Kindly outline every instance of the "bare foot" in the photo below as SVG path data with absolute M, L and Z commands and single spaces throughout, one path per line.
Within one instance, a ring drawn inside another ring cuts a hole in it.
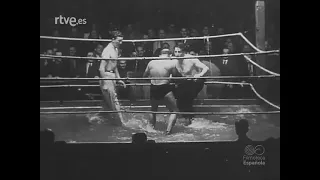
M 153 128 L 155 127 L 153 126 L 149 124 L 148 124 L 146 128 L 146 131 L 149 132 L 155 133 L 157 131 Z

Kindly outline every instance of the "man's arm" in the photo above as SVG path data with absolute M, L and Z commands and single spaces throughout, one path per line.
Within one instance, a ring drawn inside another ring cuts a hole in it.
M 100 75 L 103 79 L 105 76 L 105 68 L 107 64 L 107 61 L 105 60 L 101 60 L 99 69 Z
M 201 60 L 196 59 L 192 60 L 194 61 L 194 64 L 197 68 L 202 69 L 201 73 L 197 74 L 197 76 L 202 77 L 209 69 L 206 65 L 201 62 L 199 61 Z
M 150 68 L 149 67 L 150 61 L 147 66 L 143 75 L 143 78 L 148 77 L 149 77 L 150 73 Z

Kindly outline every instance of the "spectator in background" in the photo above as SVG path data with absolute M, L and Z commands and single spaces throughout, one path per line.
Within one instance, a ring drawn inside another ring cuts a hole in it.
M 80 66 L 81 64 L 82 63 L 78 60 L 76 59 L 72 59 L 72 58 L 68 60 L 65 60 L 69 63 L 66 64 L 66 69 L 67 67 L 68 74 L 65 75 L 68 77 L 75 77 L 77 73 L 76 70 L 77 72 L 77 66 Z M 70 45 L 69 50 L 68 56 L 77 56 L 77 50 L 75 46 L 71 46 Z
M 133 89 L 132 91 L 132 86 L 128 86 L 124 87 L 123 86 L 119 86 L 117 87 L 118 95 L 119 99 L 128 99 L 128 100 L 132 101 L 134 100 Z M 118 66 L 118 71 L 121 79 L 122 78 L 128 78 L 126 77 L 132 78 L 133 74 L 131 70 L 130 72 L 129 69 L 127 67 L 127 62 L 124 60 L 120 60 Z M 124 83 L 126 84 L 130 84 L 130 82 L 125 80 Z
M 216 38 L 211 40 L 213 43 L 213 53 L 216 54 L 221 54 L 221 53 L 226 45 L 225 46 L 226 38 L 222 37 L 223 38 Z M 224 29 L 225 28 L 220 28 L 222 27 L 218 28 L 217 29 L 217 35 L 223 35 L 225 34 Z
M 132 66 L 136 73 L 137 71 L 139 75 L 139 77 L 141 77 L 143 73 L 149 62 L 149 60 L 134 60 L 136 61 L 131 61 L 135 63 L 130 66 L 131 68 Z M 145 51 L 143 46 L 138 46 L 137 45 L 136 50 L 132 55 L 132 57 L 146 57 L 145 55 Z
M 170 48 L 170 51 L 173 52 L 173 48 L 175 47 L 175 41 L 157 41 L 153 43 L 153 53 L 155 53 L 158 48 L 162 48 L 162 44 L 165 43 L 169 44 Z M 158 34 L 158 38 L 160 39 L 164 39 L 167 38 L 166 34 L 164 29 L 160 29 Z
M 202 42 L 204 41 L 200 40 L 196 40 L 197 39 L 193 40 L 189 40 L 190 48 L 191 49 L 192 49 L 197 53 L 201 52 L 199 51 L 203 48 L 203 44 Z M 194 28 L 191 28 L 190 31 L 190 37 L 199 37 L 200 35 L 198 31 Z
M 148 41 L 144 41 L 144 42 L 137 43 L 138 46 L 142 46 L 143 47 L 145 52 L 144 55 L 147 57 L 152 57 L 153 53 L 153 42 Z M 145 34 L 141 37 L 144 39 L 149 39 L 149 36 L 146 34 Z
M 99 71 L 100 61 L 89 59 L 88 59 L 86 63 L 85 63 L 81 66 L 79 68 L 78 74 L 80 78 L 99 78 Z M 92 52 L 88 52 L 87 55 L 87 57 L 94 57 L 94 53 Z
M 49 58 L 45 58 L 47 59 L 40 59 L 40 77 L 52 77 L 51 75 L 49 76 L 49 62 L 52 60 Z M 45 52 L 43 53 L 46 55 L 53 55 L 53 50 L 51 49 L 49 49 Z
M 54 58 L 50 61 L 49 66 L 49 75 L 52 77 L 58 78 L 60 77 L 64 77 L 66 73 L 66 70 L 64 61 L 62 61 L 62 58 Z M 56 52 L 55 55 L 58 56 L 62 56 L 62 52 Z
M 167 37 L 170 38 L 175 38 L 179 37 L 179 33 L 176 32 L 176 29 L 175 24 L 169 24 L 167 33 Z
M 95 48 L 93 54 L 94 52 L 94 56 L 93 57 L 101 58 L 102 52 L 104 47 L 103 46 L 103 45 L 98 43 Z
M 156 38 L 156 34 L 154 30 L 151 28 L 152 29 L 148 29 L 148 35 L 149 39 L 155 39 Z
M 235 122 L 235 129 L 236 133 L 238 136 L 238 137 L 237 141 L 243 143 L 249 144 L 253 142 L 252 141 L 250 138 L 248 138 L 247 134 L 249 130 L 249 124 L 248 120 L 244 119 L 242 119 L 240 120 Z

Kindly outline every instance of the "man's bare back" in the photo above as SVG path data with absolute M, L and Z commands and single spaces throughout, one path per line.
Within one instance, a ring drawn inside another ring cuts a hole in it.
M 145 73 L 149 73 L 143 76 L 145 77 L 147 76 L 155 78 L 170 77 L 170 74 L 174 73 L 175 69 L 176 60 L 154 60 L 150 62 L 149 63 Z M 169 80 L 153 80 L 155 79 L 151 80 L 151 84 L 155 85 L 168 84 L 169 82 Z

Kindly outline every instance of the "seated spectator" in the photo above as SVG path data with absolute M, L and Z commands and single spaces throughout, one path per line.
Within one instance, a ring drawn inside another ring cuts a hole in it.
M 203 40 L 188 40 L 188 43 L 190 47 L 190 49 L 192 49 L 197 53 L 201 52 L 200 51 L 203 47 Z M 190 37 L 198 37 L 200 36 L 197 30 L 193 28 L 191 28 L 190 33 Z
M 50 61 L 49 66 L 49 75 L 52 77 L 58 78 L 60 77 L 64 77 L 66 73 L 66 70 L 64 61 L 62 61 L 62 58 L 54 58 L 54 59 Z M 58 56 L 62 56 L 62 52 L 56 52 L 55 55 Z
M 118 95 L 119 99 L 123 99 L 134 100 L 133 89 L 132 91 L 132 86 L 127 86 L 124 88 L 123 86 L 119 86 L 117 87 Z M 131 70 L 130 72 L 127 68 L 127 65 L 125 60 L 120 60 L 118 64 L 118 70 L 120 77 L 121 78 L 125 78 L 127 77 L 132 78 L 133 74 Z M 130 82 L 129 81 L 125 81 L 124 80 L 125 84 L 130 84 Z
M 224 44 L 226 40 L 226 38 L 214 38 L 216 39 L 211 39 L 213 48 L 213 54 L 221 54 L 221 51 L 222 53 L 224 46 L 225 48 L 225 44 Z M 224 29 L 222 28 L 218 28 L 217 31 L 217 35 L 224 35 L 225 33 L 224 34 Z
M 91 59 L 88 59 L 87 62 L 79 64 L 78 64 L 77 68 L 78 68 L 77 72 L 77 76 L 81 78 L 99 78 L 100 73 L 99 72 L 100 61 L 95 60 Z M 100 93 L 100 89 L 97 87 L 83 87 L 85 88 L 81 88 L 79 92 L 77 92 L 78 98 L 82 98 L 80 99 L 87 97 L 84 95 L 93 94 L 98 94 Z M 87 55 L 87 57 L 94 57 L 94 53 L 92 52 L 88 52 Z M 90 80 L 89 81 L 85 81 L 88 82 L 90 84 L 94 81 Z
M 136 60 L 134 61 L 130 61 L 132 62 L 128 68 L 133 70 L 133 68 L 135 72 L 139 72 L 137 73 L 142 76 L 143 73 L 149 62 L 149 60 Z M 146 57 L 145 55 L 145 51 L 143 47 L 144 46 L 137 46 L 135 52 L 133 52 L 132 57 Z
M 139 43 L 138 46 L 142 46 L 143 47 L 145 52 L 144 55 L 146 57 L 152 57 L 153 53 L 153 42 L 147 41 L 146 41 Z M 149 39 L 149 37 L 146 33 L 144 36 L 143 34 L 143 39 Z
M 98 45 L 97 43 L 93 53 L 94 54 L 93 57 L 101 58 L 102 56 L 101 57 L 102 53 L 103 49 L 104 49 L 103 45 L 98 43 Z
M 158 48 L 162 48 L 162 44 L 165 43 L 169 44 L 170 48 L 170 51 L 173 52 L 173 48 L 174 48 L 176 43 L 174 42 L 176 41 L 157 41 L 153 43 L 153 53 L 155 53 Z M 159 31 L 158 38 L 163 39 L 167 38 L 166 34 L 164 29 L 160 29 Z
M 68 74 L 65 75 L 68 77 L 75 77 L 77 72 L 76 73 L 77 69 L 77 66 L 81 66 L 81 61 L 77 59 L 70 59 L 66 60 L 66 66 Z M 68 56 L 77 56 L 77 50 L 75 46 L 71 46 L 70 45 L 69 50 Z
M 247 134 L 249 130 L 249 124 L 248 120 L 244 119 L 242 119 L 240 120 L 235 122 L 235 129 L 237 136 L 238 134 L 238 138 L 237 140 L 238 142 L 247 143 L 249 144 L 253 142 L 252 141 L 251 139 L 247 137 Z
M 78 76 L 82 78 L 99 78 L 99 70 L 100 62 L 96 60 L 88 59 L 86 63 L 79 67 L 78 72 Z M 94 57 L 94 53 L 92 52 L 88 52 L 87 55 L 87 57 Z
M 168 29 L 167 37 L 170 38 L 175 38 L 179 37 L 179 33 L 176 32 L 176 29 L 175 24 L 169 24 Z
M 156 39 L 156 35 L 155 31 L 151 28 L 152 29 L 148 29 L 148 35 L 149 39 Z
M 49 76 L 49 62 L 52 60 L 49 58 L 45 58 L 47 59 L 40 59 L 40 77 L 51 77 L 53 76 Z M 52 49 L 48 49 L 45 53 L 44 51 L 44 55 L 53 55 L 53 51 Z
M 212 43 L 213 44 L 210 40 L 209 43 L 207 40 L 203 48 L 201 49 L 199 54 L 202 55 L 213 55 L 214 54 L 213 49 Z
M 189 36 L 189 30 L 188 32 L 187 28 L 182 28 L 180 31 L 180 38 L 188 38 Z M 188 42 L 191 40 L 180 40 L 182 41 L 178 41 L 184 43 L 187 49 L 188 49 L 190 44 Z

